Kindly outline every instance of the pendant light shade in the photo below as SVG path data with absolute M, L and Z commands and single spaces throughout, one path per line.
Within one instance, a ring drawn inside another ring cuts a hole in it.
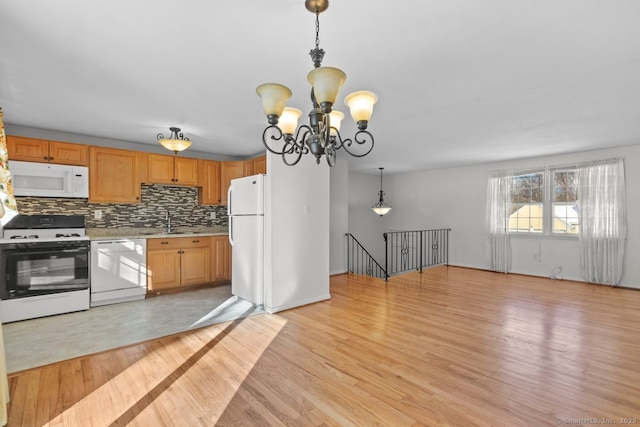
M 161 133 L 157 135 L 157 141 L 165 148 L 173 152 L 177 155 L 179 151 L 183 151 L 191 146 L 192 142 L 179 131 L 182 129 L 175 127 L 169 128 L 171 133 L 169 137 L 166 137 Z
M 293 95 L 290 89 L 283 85 L 274 83 L 266 83 L 257 87 L 256 92 L 261 97 L 263 109 L 267 116 L 273 115 L 278 116 L 282 115 L 286 101 Z
M 341 112 L 337 110 L 333 110 L 330 114 L 330 123 L 331 127 L 330 132 L 330 136 L 334 136 L 333 137 L 337 136 L 340 130 L 342 120 L 344 119 L 345 115 Z
M 302 113 L 299 109 L 289 107 L 285 107 L 280 117 L 278 122 L 278 126 L 283 134 L 287 134 L 291 135 L 294 134 L 297 127 L 298 121 Z
M 314 94 L 318 103 L 322 106 L 323 112 L 327 113 L 331 113 L 331 107 L 335 102 L 340 88 L 346 80 L 346 74 L 340 69 L 332 67 L 318 67 L 309 72 L 307 77 L 309 82 L 313 87 Z
M 383 197 L 384 193 L 382 187 L 382 170 L 385 168 L 379 168 L 380 172 L 380 182 L 379 201 L 372 206 L 373 211 L 381 217 L 389 212 L 392 208 L 392 206 L 385 202 Z
M 378 102 L 378 97 L 374 92 L 368 91 L 358 91 L 350 94 L 345 97 L 345 103 L 349 108 L 353 119 L 355 123 L 368 122 L 373 114 L 373 106 Z

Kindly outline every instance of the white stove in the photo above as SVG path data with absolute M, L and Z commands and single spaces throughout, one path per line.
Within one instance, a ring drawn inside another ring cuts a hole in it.
M 0 240 L 0 305 L 3 323 L 89 309 L 90 297 L 90 245 L 89 238 L 85 233 L 84 215 L 18 215 L 4 226 Z

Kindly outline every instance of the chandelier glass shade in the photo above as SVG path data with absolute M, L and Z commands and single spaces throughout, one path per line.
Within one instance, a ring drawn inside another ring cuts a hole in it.
M 187 149 L 192 145 L 191 141 L 183 135 L 180 131 L 182 129 L 175 127 L 169 127 L 171 133 L 168 138 L 164 136 L 164 134 L 160 133 L 157 135 L 157 139 L 160 144 L 165 148 L 173 152 L 177 155 L 178 153 Z
M 344 114 L 334 108 L 340 88 L 346 82 L 346 74 L 338 68 L 320 66 L 325 52 L 319 46 L 319 14 L 328 8 L 328 0 L 306 0 L 305 5 L 308 10 L 316 15 L 316 43 L 310 54 L 314 64 L 314 69 L 308 73 L 307 78 L 312 87 L 311 92 L 312 108 L 308 115 L 308 125 L 304 124 L 298 127 L 298 121 L 303 113 L 298 109 L 286 107 L 286 102 L 292 95 L 291 89 L 276 83 L 268 83 L 258 86 L 256 90 L 262 101 L 262 105 L 269 125 L 264 129 L 262 141 L 267 150 L 282 157 L 285 164 L 294 165 L 299 162 L 303 154 L 311 153 L 315 156 L 317 164 L 325 156 L 329 166 L 335 166 L 336 150 L 343 148 L 349 154 L 355 157 L 363 157 L 370 153 L 374 144 L 373 135 L 366 129 L 373 112 L 373 107 L 379 98 L 375 93 L 368 91 L 359 91 L 348 95 L 345 99 L 345 104 L 350 110 L 351 116 L 357 125 L 358 130 L 352 139 L 343 139 L 340 133 L 340 127 Z
M 372 206 L 373 211 L 377 214 L 381 216 L 381 217 L 389 212 L 393 207 L 384 201 L 384 193 L 382 187 L 382 170 L 385 168 L 379 168 L 380 172 L 380 182 L 379 201 Z

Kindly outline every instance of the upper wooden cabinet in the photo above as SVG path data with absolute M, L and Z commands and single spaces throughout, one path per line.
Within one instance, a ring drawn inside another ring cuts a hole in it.
M 198 160 L 198 186 L 200 187 L 198 193 L 198 203 L 201 205 L 219 205 L 222 203 L 221 196 L 220 173 L 220 168 L 221 162 L 209 160 Z
M 89 202 L 116 203 L 139 203 L 141 194 L 141 177 L 145 168 L 140 166 L 144 157 L 143 153 L 133 151 L 91 146 L 89 152 Z
M 198 185 L 198 160 L 191 158 L 184 158 L 175 156 L 155 154 L 147 154 L 147 178 L 150 183 L 159 184 L 173 184 L 189 186 L 194 186 Z
M 7 141 L 8 153 L 11 160 L 61 164 L 87 166 L 89 162 L 89 146 L 81 144 L 45 140 L 13 136 L 7 135 Z
M 252 159 L 248 159 L 243 162 L 243 175 L 246 176 L 250 176 L 255 174 L 254 171 L 254 160 Z
M 262 155 L 264 156 L 257 157 L 252 159 L 253 163 L 253 174 L 266 174 L 267 172 L 266 159 L 266 155 Z
M 231 162 L 221 162 L 221 170 L 220 174 L 221 176 L 220 180 L 221 184 L 221 201 L 223 205 L 226 205 L 228 201 L 228 189 L 230 185 L 231 180 L 245 176 L 244 173 L 244 161 L 233 161 Z

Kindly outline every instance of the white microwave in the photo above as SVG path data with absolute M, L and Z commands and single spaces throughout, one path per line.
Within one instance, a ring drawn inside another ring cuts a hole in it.
M 88 198 L 88 167 L 17 161 L 9 161 L 9 171 L 11 172 L 14 194 L 16 196 L 52 197 L 67 198 Z

